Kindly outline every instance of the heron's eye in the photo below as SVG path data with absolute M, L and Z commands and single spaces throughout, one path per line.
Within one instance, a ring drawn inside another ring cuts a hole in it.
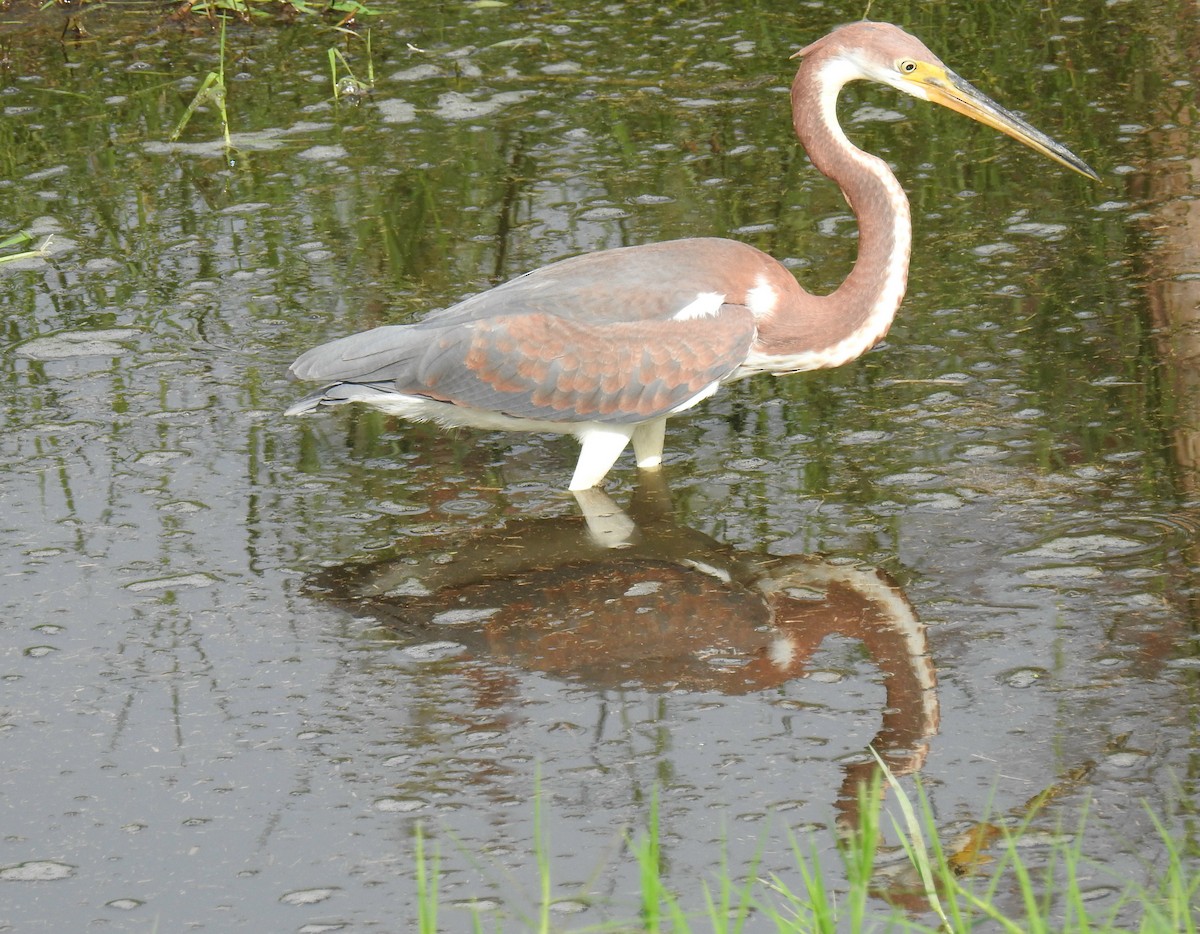
M 898 63 L 898 67 L 901 72 L 907 74 L 913 74 L 917 69 L 917 64 L 911 60 L 903 60 Z

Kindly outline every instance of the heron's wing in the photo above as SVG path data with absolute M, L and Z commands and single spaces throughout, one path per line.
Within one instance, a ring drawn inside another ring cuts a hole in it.
M 698 302 L 702 304 L 716 297 L 737 305 L 746 301 L 748 292 L 763 276 L 776 275 L 781 268 L 774 259 L 745 243 L 717 238 L 695 238 L 618 248 L 583 254 L 544 266 L 426 316 L 421 323 L 440 326 L 467 323 L 518 314 L 543 313 L 589 323 L 610 322 L 665 321 Z
M 744 361 L 755 333 L 754 317 L 746 306 L 726 304 L 698 317 L 652 321 L 611 321 L 598 325 L 542 313 L 497 316 L 449 327 L 423 325 L 382 327 L 327 344 L 306 353 L 292 365 L 292 373 L 300 379 L 375 383 L 391 381 L 396 391 L 516 417 L 563 422 L 590 421 L 632 423 L 663 415 L 705 396 Z

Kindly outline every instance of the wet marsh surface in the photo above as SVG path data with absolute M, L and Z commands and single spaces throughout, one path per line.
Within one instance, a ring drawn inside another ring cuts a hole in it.
M 27 229 L 48 253 L 0 265 L 0 536 L 0 930 L 412 930 L 415 825 L 440 852 L 447 930 L 469 930 L 471 905 L 515 931 L 537 906 L 533 794 L 538 787 L 564 930 L 637 915 L 637 867 L 625 851 L 659 789 L 666 874 L 689 908 L 721 864 L 784 874 L 793 865 L 787 831 L 814 832 L 836 889 L 834 843 L 873 741 L 899 773 L 920 773 L 945 841 L 984 822 L 1016 822 L 1046 793 L 1027 840 L 1029 857 L 1087 810 L 1088 896 L 1112 901 L 1125 881 L 1152 878 L 1158 851 L 1147 805 L 1195 855 L 1200 695 L 1200 227 L 1194 6 L 1079 3 L 1045 9 L 892 3 L 871 13 L 909 27 L 964 76 L 1087 158 L 1105 178 L 1093 186 L 986 130 L 883 89 L 851 87 L 840 112 L 856 143 L 889 159 L 913 201 L 915 240 L 909 296 L 884 346 L 840 371 L 739 383 L 667 427 L 666 489 L 639 487 L 631 460 L 619 464 L 599 501 L 564 494 L 577 451 L 570 439 L 434 430 L 355 410 L 286 422 L 279 413 L 305 390 L 283 378 L 292 358 L 323 339 L 419 315 L 543 263 L 593 249 L 699 234 L 739 237 L 786 261 L 814 292 L 835 286 L 854 259 L 854 223 L 837 191 L 802 158 L 787 118 L 788 54 L 860 11 L 824 5 L 629 4 L 562 9 L 413 4 L 371 22 L 375 93 L 359 102 L 333 101 L 325 49 L 341 40 L 314 27 L 230 31 L 226 72 L 234 152 L 226 153 L 215 109 L 197 113 L 177 143 L 168 138 L 217 54 L 211 32 L 130 31 L 98 18 L 88 41 L 61 45 L 53 20 L 0 26 L 0 235 Z M 894 847 L 884 854 L 880 888 L 903 902 L 912 884 Z M 340 45 L 362 78 L 365 46 Z

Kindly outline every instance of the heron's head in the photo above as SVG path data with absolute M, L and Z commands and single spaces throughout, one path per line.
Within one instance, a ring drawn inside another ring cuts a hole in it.
M 944 106 L 1004 133 L 1071 169 L 1093 179 L 1099 178 L 1083 160 L 1015 114 L 998 104 L 951 70 L 919 40 L 892 24 L 863 21 L 840 27 L 796 53 L 793 58 L 820 59 L 823 67 L 834 69 L 839 81 L 870 80 L 890 86 L 906 94 Z

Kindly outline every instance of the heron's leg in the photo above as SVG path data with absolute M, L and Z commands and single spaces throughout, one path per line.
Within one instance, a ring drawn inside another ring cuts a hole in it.
M 575 490 L 574 495 L 585 518 L 590 539 L 597 546 L 610 549 L 630 547 L 637 527 L 633 520 L 610 499 L 601 489 Z
M 569 487 L 571 491 L 585 490 L 597 486 L 604 478 L 622 452 L 628 444 L 633 431 L 631 426 L 606 426 L 594 425 L 578 433 L 582 447 L 577 465 Z
M 633 430 L 632 439 L 637 465 L 640 469 L 647 470 L 657 469 L 661 466 L 664 444 L 666 416 L 640 424 Z

